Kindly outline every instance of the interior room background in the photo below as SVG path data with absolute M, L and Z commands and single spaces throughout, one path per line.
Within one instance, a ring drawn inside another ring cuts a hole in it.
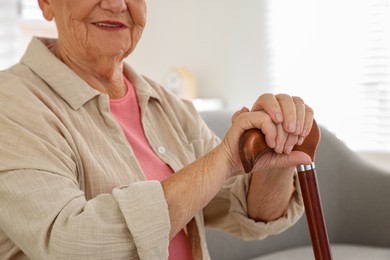
M 352 149 L 358 151 L 380 151 L 388 156 L 390 151 L 390 0 L 191 0 L 148 0 L 148 21 L 142 38 L 136 50 L 127 60 L 135 69 L 169 88 L 192 88 L 186 98 L 194 99 L 198 109 L 228 109 L 233 111 L 252 104 L 260 94 L 267 92 L 278 93 L 282 92 L 303 97 L 315 110 L 317 122 L 333 132 Z M 37 6 L 37 0 L 0 0 L 0 70 L 18 61 L 30 39 L 34 35 L 56 37 L 56 31 L 53 23 L 44 22 Z

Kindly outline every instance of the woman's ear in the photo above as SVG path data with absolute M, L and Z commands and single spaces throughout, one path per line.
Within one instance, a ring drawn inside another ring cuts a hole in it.
M 54 15 L 51 4 L 51 0 L 38 0 L 38 3 L 43 15 L 45 19 L 49 21 L 53 20 L 54 16 Z

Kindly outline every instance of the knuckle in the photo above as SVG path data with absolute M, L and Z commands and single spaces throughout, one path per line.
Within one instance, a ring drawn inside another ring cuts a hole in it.
M 305 107 L 306 113 L 310 113 L 310 114 L 314 115 L 314 111 L 313 108 L 306 104 L 305 103 Z
M 262 102 L 266 101 L 270 99 L 273 99 L 274 97 L 275 96 L 271 93 L 266 93 L 262 94 L 258 99 L 258 102 Z
M 254 104 L 252 108 L 253 111 L 259 111 L 265 109 L 263 108 L 270 104 L 270 102 L 272 103 L 273 102 L 271 101 L 275 99 L 273 94 L 269 93 L 265 93 L 258 97 Z
M 243 124 L 241 123 L 247 119 L 244 119 L 248 116 L 244 113 L 235 113 L 232 118 L 232 123 Z
M 279 102 L 286 101 L 291 101 L 292 97 L 287 94 L 281 93 L 282 94 L 278 94 L 275 96 L 276 98 Z
M 292 98 L 294 102 L 294 103 L 299 104 L 304 104 L 305 103 L 303 99 L 302 98 L 297 96 L 293 96 Z

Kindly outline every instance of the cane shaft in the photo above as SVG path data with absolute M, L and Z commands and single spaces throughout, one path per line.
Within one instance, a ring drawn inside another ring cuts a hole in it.
M 307 221 L 313 248 L 314 255 L 316 260 L 331 260 L 332 258 L 328 236 L 325 223 L 320 197 L 315 168 L 310 170 L 306 170 L 298 173 L 298 176 L 305 208 Z

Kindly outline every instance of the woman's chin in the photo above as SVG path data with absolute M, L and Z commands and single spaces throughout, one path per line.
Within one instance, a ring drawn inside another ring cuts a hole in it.
M 89 50 L 89 54 L 97 59 L 106 59 L 121 60 L 125 58 L 127 51 L 128 50 L 124 48 L 121 46 L 106 46 L 102 45 L 104 46 L 99 46 L 96 51 Z

